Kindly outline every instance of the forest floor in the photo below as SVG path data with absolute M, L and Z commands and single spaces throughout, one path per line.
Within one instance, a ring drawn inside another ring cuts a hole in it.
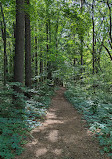
M 25 150 L 21 156 L 15 158 L 18 159 L 110 159 L 105 155 L 101 155 L 99 151 L 100 151 L 100 147 L 97 140 L 93 137 L 89 130 L 86 126 L 86 121 L 81 119 L 82 115 L 77 112 L 68 101 L 64 98 L 64 94 L 65 90 L 66 89 L 62 88 L 61 89 L 57 91 L 55 96 L 52 98 L 52 102 L 50 107 L 47 113 L 45 121 L 42 124 L 42 126 L 40 126 L 31 131 L 31 133 L 33 137 L 32 139 L 29 139 L 29 141 L 25 146 Z

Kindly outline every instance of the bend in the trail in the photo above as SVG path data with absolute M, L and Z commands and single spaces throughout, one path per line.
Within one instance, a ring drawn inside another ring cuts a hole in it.
M 98 143 L 94 138 L 89 135 L 86 127 L 85 126 L 86 122 L 83 120 L 81 120 L 81 116 L 64 97 L 64 93 L 65 89 L 61 88 L 62 89 L 58 90 L 55 97 L 53 97 L 51 106 L 47 114 L 46 119 L 42 125 L 42 126 L 38 127 L 31 132 L 34 139 L 28 143 L 25 147 L 25 152 L 20 156 L 16 159 L 108 159 L 108 157 L 104 156 L 101 155 L 99 151 L 100 151 L 100 148 Z

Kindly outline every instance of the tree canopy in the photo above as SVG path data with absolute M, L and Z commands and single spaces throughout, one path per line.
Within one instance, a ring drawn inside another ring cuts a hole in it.
M 42 93 L 46 96 L 46 91 L 50 90 L 49 96 L 52 91 L 51 86 L 63 86 L 72 89 L 73 84 L 83 85 L 86 89 L 86 94 L 90 89 L 93 95 L 98 92 L 110 93 L 112 84 L 112 68 L 111 70 L 112 62 L 112 4 L 111 0 L 38 0 L 0 0 L 0 72 L 0 78 L 1 96 L 0 100 L 5 104 L 0 106 L 1 111 L 6 113 L 5 116 L 9 122 L 9 117 L 13 118 L 13 114 L 18 114 L 17 126 L 19 123 L 19 119 L 23 121 L 25 108 L 25 101 L 32 98 L 32 94 L 35 95 L 35 91 L 42 89 L 44 93 Z M 110 152 L 112 151 L 112 141 L 105 151 Z M 7 118 L 8 112 L 12 112 L 12 108 L 14 109 L 14 113 Z M 2 150 L 3 146 L 0 150 L 2 153 L 2 157 L 6 157 Z M 7 152 L 10 158 L 13 156 L 11 152 Z M 6 102 L 6 96 L 8 93 L 8 105 Z M 94 115 L 96 110 L 92 105 L 93 113 Z M 112 110 L 112 106 L 108 106 L 108 110 Z M 4 129 L 0 130 L 0 133 L 6 129 L 7 125 Z M 23 126 L 21 129 L 25 129 L 25 122 Z M 41 101 L 41 94 L 39 99 Z M 112 134 L 110 134 L 111 138 L 112 140 Z M 17 131 L 19 135 L 19 130 L 17 130 Z M 48 104 L 49 99 L 47 99 Z M 43 98 L 43 102 L 45 102 Z M 108 131 L 112 132 L 112 130 Z

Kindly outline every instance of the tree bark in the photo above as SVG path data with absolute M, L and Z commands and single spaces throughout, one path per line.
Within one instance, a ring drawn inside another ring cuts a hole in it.
M 16 0 L 16 29 L 15 33 L 16 31 L 15 35 L 16 33 L 15 42 L 15 50 L 14 65 L 14 81 L 17 82 L 22 83 L 23 85 L 24 79 L 24 0 Z M 22 92 L 21 91 L 18 87 L 14 87 L 14 90 L 18 92 Z
M 47 40 L 46 38 L 47 42 L 46 46 L 47 54 L 47 56 L 50 52 L 49 49 L 50 51 L 49 46 L 49 42 L 50 44 L 51 40 L 50 36 L 51 38 L 50 33 L 50 25 L 49 27 L 50 23 L 49 20 L 50 22 L 49 18 L 46 23 L 46 32 Z M 51 63 L 49 59 L 48 58 L 47 65 L 47 70 L 48 76 L 47 74 L 47 79 L 51 80 L 52 78 L 51 67 Z
M 80 48 L 81 46 L 80 50 L 81 62 L 81 66 L 83 66 L 83 37 L 82 35 L 80 41 L 81 45 Z M 83 68 L 81 68 L 81 73 L 83 73 Z
M 31 86 L 31 36 L 30 21 L 30 16 L 28 12 L 28 10 L 26 10 L 25 19 L 25 85 L 30 88 Z M 25 3 L 28 7 L 30 3 L 30 1 L 29 0 L 25 0 Z
M 38 64 L 37 55 L 38 57 L 37 52 L 37 37 L 35 35 L 35 76 L 39 75 L 38 74 Z
M 112 56 L 108 48 L 103 44 L 103 46 L 106 50 L 112 62 Z
M 92 58 L 93 62 L 93 75 L 95 72 L 95 30 L 94 17 L 94 0 L 93 0 L 92 7 L 92 17 L 93 31 L 93 49 L 92 53 L 93 59 Z
M 109 11 L 109 24 L 110 22 L 109 31 L 109 35 L 111 43 L 110 43 L 112 47 L 112 22 L 111 9 L 111 5 L 110 5 L 108 0 L 107 0 L 107 4 Z
M 43 71 L 43 63 L 42 54 L 42 50 L 40 50 L 40 73 L 41 79 L 40 77 L 40 82 L 43 82 L 43 75 L 42 77 Z M 41 49 L 42 49 L 42 48 L 41 47 Z
M 1 21 L 1 29 L 3 42 L 4 50 L 4 83 L 3 81 L 5 87 L 7 79 L 8 68 L 8 64 L 6 63 L 8 63 L 6 49 L 6 24 L 3 10 L 1 1 L 0 4 L 0 5 L 2 17 L 3 21 Z

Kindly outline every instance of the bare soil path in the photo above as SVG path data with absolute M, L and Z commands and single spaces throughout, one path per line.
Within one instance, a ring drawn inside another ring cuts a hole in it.
M 38 127 L 31 132 L 34 139 L 27 144 L 25 146 L 25 150 L 26 149 L 21 156 L 17 157 L 17 159 L 107 159 L 109 158 L 104 155 L 103 156 L 99 154 L 100 148 L 98 142 L 90 136 L 86 127 L 85 126 L 86 122 L 83 120 L 81 120 L 81 116 L 64 97 L 64 93 L 65 89 L 61 87 L 61 89 L 57 91 L 56 95 L 53 97 L 51 106 L 47 114 L 46 119 L 42 125 L 42 126 Z

